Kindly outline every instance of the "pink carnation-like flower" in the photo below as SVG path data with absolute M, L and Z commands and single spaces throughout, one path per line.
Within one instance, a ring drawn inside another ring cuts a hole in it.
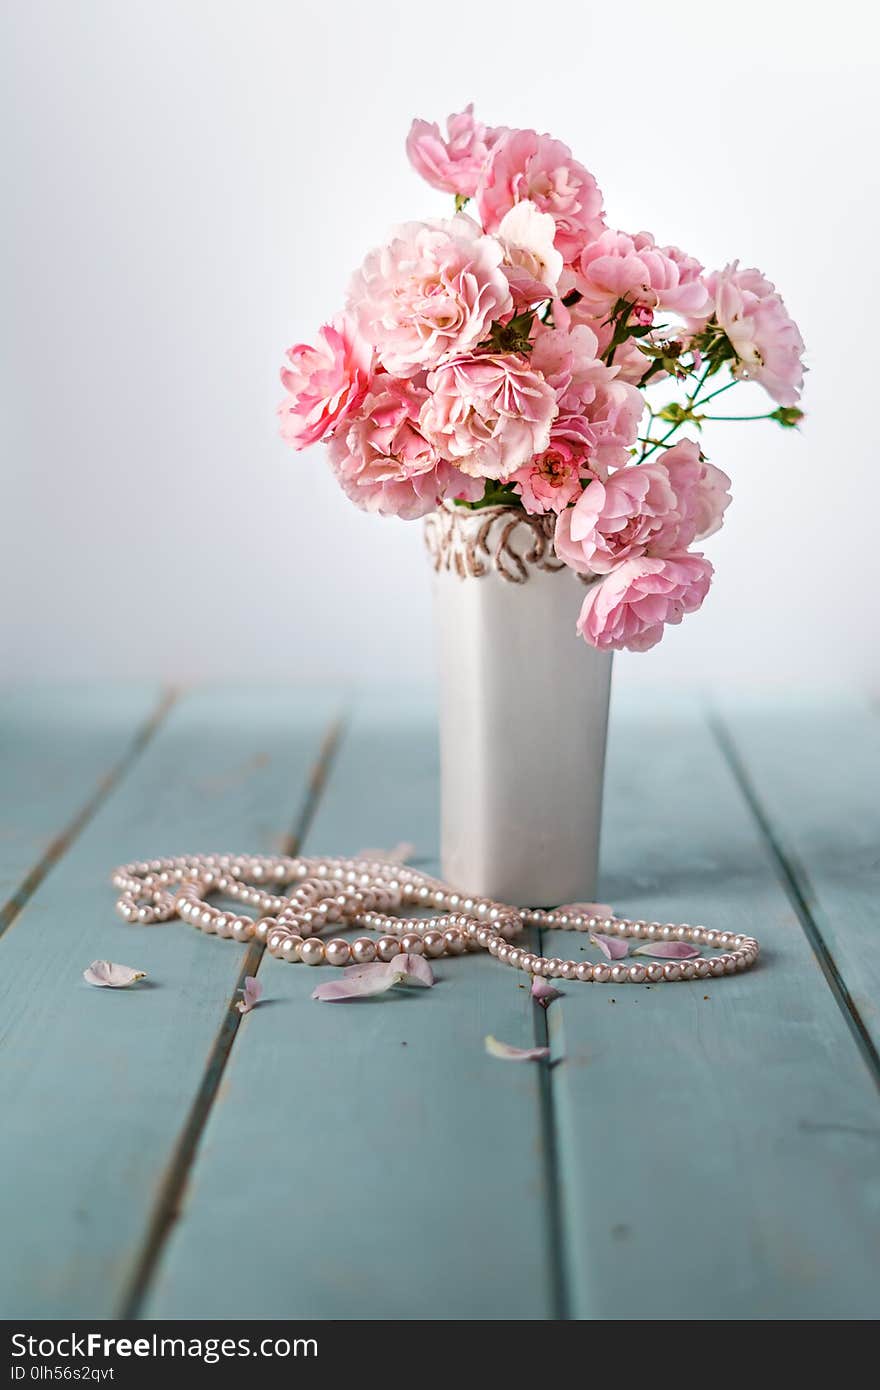
M 359 406 L 368 388 L 371 374 L 372 352 L 369 346 L 358 334 L 352 322 L 344 316 L 339 316 L 319 330 L 317 347 L 299 343 L 287 351 L 289 366 L 282 369 L 281 380 L 288 394 L 278 409 L 282 437 L 296 449 L 302 449 L 325 438 Z
M 617 365 L 610 368 L 599 360 L 597 335 L 587 324 L 577 324 L 570 329 L 539 330 L 531 356 L 531 366 L 540 372 L 554 389 L 559 407 L 559 416 L 553 427 L 553 437 L 577 428 L 576 422 L 582 420 L 588 425 L 590 433 L 589 448 L 591 470 L 602 473 L 627 461 L 644 409 L 644 398 L 634 386 L 619 379 Z
M 494 146 L 477 190 L 477 202 L 483 225 L 488 232 L 496 230 L 505 214 L 517 203 L 529 200 L 542 212 L 552 215 L 556 224 L 556 245 L 567 264 L 574 261 L 587 241 L 598 237 L 604 226 L 601 193 L 593 176 L 573 158 L 571 151 L 564 143 L 531 130 L 512 130 L 505 133 Z
M 698 445 L 685 439 L 657 461 L 621 468 L 603 481 L 597 479 L 588 485 L 575 504 L 557 518 L 555 537 L 556 554 L 578 572 L 607 574 L 627 560 L 647 554 L 657 556 L 685 550 L 692 542 L 718 530 L 730 498 L 726 490 L 731 480 L 701 457 Z
M 365 510 L 409 520 L 423 516 L 440 504 L 444 497 L 462 497 L 472 501 L 482 496 L 483 484 L 465 476 L 441 458 L 420 430 L 419 415 L 429 394 L 422 386 L 384 376 L 377 378 L 357 417 L 350 421 L 347 430 L 339 432 L 330 443 L 330 458 L 334 473 L 349 498 Z
M 442 456 L 472 477 L 505 479 L 549 446 L 550 428 L 557 412 L 556 397 L 548 383 L 520 357 L 496 354 L 460 357 L 434 370 L 426 381 L 430 395 L 421 413 L 421 429 Z
M 492 322 L 508 313 L 513 306 L 509 285 L 502 266 L 502 248 L 494 238 L 483 235 L 472 219 L 459 214 L 454 219 L 407 223 L 397 229 L 388 244 L 371 252 L 351 282 L 348 302 L 364 337 L 373 344 L 384 368 L 394 376 L 408 377 L 469 351 L 487 336 Z
M 657 557 L 643 555 L 627 560 L 610 573 L 603 581 L 591 587 L 584 601 L 577 624 L 577 630 L 589 644 L 601 650 L 627 649 L 642 652 L 659 643 L 665 624 L 678 624 L 685 614 L 695 611 L 701 606 L 711 583 L 713 567 L 702 554 L 686 552 Z
M 773 284 L 756 269 L 739 269 L 736 261 L 723 270 L 709 275 L 706 282 L 716 317 L 736 352 L 738 361 L 733 368 L 733 375 L 758 381 L 779 405 L 792 406 L 799 400 L 803 385 L 804 369 L 802 359 L 804 344 L 800 333 Z
M 640 350 L 637 339 L 629 338 L 616 347 L 613 364 L 616 380 L 638 386 L 653 360 Z M 593 331 L 598 340 L 597 357 L 601 359 L 609 347 L 615 326 L 608 320 L 607 311 L 597 317 L 582 301 L 570 307 L 569 313 L 571 326 L 585 325 Z M 654 380 L 661 380 L 662 376 L 655 374 Z
M 520 498 L 526 511 L 532 514 L 560 513 L 582 493 L 582 477 L 589 475 L 585 466 L 587 452 L 576 440 L 551 430 L 551 439 L 548 447 L 527 465 L 517 470 L 509 479 Z
M 701 278 L 702 265 L 675 247 L 658 247 L 650 233 L 641 232 L 632 237 L 622 232 L 607 230 L 584 248 L 580 256 L 577 286 L 588 306 L 597 314 L 607 313 L 619 299 L 627 300 L 635 306 L 637 312 L 653 313 L 657 309 L 671 310 L 686 315 L 699 315 L 708 304 L 708 292 Z
M 444 139 L 437 124 L 414 119 L 406 144 L 407 153 L 413 167 L 434 188 L 463 197 L 470 197 L 475 194 L 481 173 L 493 146 L 504 129 L 489 129 L 474 119 L 472 102 L 461 113 L 450 115 L 447 120 L 448 139 Z
M 563 259 L 555 244 L 555 224 L 551 215 L 539 212 L 532 202 L 524 201 L 509 210 L 501 220 L 496 235 L 504 250 L 504 268 L 513 294 L 518 303 L 528 305 L 539 303 L 555 295 L 558 282 L 563 270 Z

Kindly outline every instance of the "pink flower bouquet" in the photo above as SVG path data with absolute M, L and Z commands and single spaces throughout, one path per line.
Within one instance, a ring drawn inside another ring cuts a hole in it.
M 707 404 L 745 378 L 760 383 L 776 407 L 759 416 L 791 429 L 800 421 L 803 341 L 775 287 L 759 271 L 732 264 L 708 274 L 696 259 L 642 231 L 632 235 L 607 228 L 597 181 L 560 141 L 533 131 L 483 127 L 469 109 L 448 119 L 446 136 L 434 125 L 415 120 L 406 145 L 411 163 L 432 187 L 455 195 L 453 216 L 403 224 L 367 256 L 351 282 L 345 309 L 318 331 L 317 344 L 291 347 L 282 379 L 286 394 L 279 411 L 283 436 L 298 450 L 322 440 L 329 444 L 331 466 L 348 497 L 365 510 L 412 520 L 445 504 L 473 509 L 501 505 L 555 518 L 555 552 L 573 570 L 591 579 L 576 628 L 596 648 L 646 650 L 659 642 L 665 625 L 700 607 L 711 583 L 712 567 L 698 546 L 722 525 L 731 480 L 706 458 L 696 438 L 674 437 L 687 426 L 702 438 Z

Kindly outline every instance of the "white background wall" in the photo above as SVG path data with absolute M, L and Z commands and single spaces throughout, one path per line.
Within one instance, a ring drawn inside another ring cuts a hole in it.
M 648 655 L 622 659 L 619 683 L 878 683 L 877 390 L 871 356 L 880 304 L 877 22 L 862 3 L 595 3 L 591 0 L 298 3 L 294 0 L 3 0 L 0 135 L 4 188 L 3 237 L 0 671 L 18 676 L 165 675 L 178 678 L 316 673 L 425 676 L 431 668 L 430 591 L 419 526 L 365 517 L 338 493 L 318 448 L 296 457 L 276 439 L 277 370 L 284 346 L 307 337 L 340 304 L 350 271 L 395 220 L 446 212 L 446 201 L 408 169 L 403 142 L 413 114 L 440 120 L 472 98 L 487 123 L 533 125 L 563 138 L 600 179 L 612 225 L 650 229 L 716 265 L 737 256 L 775 278 L 806 336 L 810 367 L 803 434 L 787 436 L 774 425 L 716 426 L 707 451 L 735 480 L 726 530 L 709 544 L 718 579 L 705 607 Z

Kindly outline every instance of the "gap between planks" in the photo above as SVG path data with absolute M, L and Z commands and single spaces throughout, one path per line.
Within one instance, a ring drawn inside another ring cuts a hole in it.
M 556 1106 L 552 1072 L 554 1064 L 552 1060 L 539 1066 L 540 1104 L 540 1124 L 544 1142 L 548 1225 L 547 1229 L 548 1261 L 552 1283 L 550 1298 L 553 1321 L 566 1321 L 571 1319 L 565 1244 L 565 1228 L 562 1215 L 562 1182 L 560 1170 Z M 548 1009 L 530 1000 L 534 1015 L 535 1045 L 550 1048 Z M 544 933 L 540 928 L 537 932 L 537 947 L 539 954 L 545 955 Z
M 806 876 L 794 857 L 788 853 L 776 832 L 737 746 L 734 735 L 716 708 L 708 711 L 708 725 L 755 821 L 766 843 L 773 863 L 810 946 L 825 977 L 835 1001 L 846 1019 L 862 1057 L 876 1085 L 880 1088 L 880 1055 L 830 951 L 809 905 Z
M 208 1056 L 204 1076 L 174 1148 L 165 1174 L 161 1182 L 141 1252 L 119 1306 L 118 1319 L 131 1320 L 139 1317 L 166 1242 L 179 1215 L 184 1192 L 203 1132 L 208 1120 L 236 1039 L 242 1015 L 231 1007 L 226 1012 Z M 290 831 L 283 840 L 280 853 L 293 856 L 298 852 L 313 818 L 346 727 L 346 716 L 340 716 L 329 724 L 310 774 L 304 799 Z M 234 993 L 242 989 L 246 977 L 256 975 L 265 952 L 265 944 L 254 940 L 249 946 L 242 961 Z
M 96 789 L 74 816 L 50 843 L 10 897 L 0 908 L 0 937 L 11 926 L 38 888 L 91 821 L 106 799 L 127 773 L 156 734 L 179 697 L 180 691 L 170 686 L 162 693 L 155 709 L 137 731 L 127 750 L 98 782 Z

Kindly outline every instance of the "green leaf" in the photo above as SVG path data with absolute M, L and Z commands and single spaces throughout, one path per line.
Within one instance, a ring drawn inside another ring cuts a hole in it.
M 529 353 L 533 345 L 529 337 L 534 321 L 535 315 L 533 311 L 527 310 L 513 317 L 505 324 L 495 320 L 491 327 L 489 337 L 480 343 L 480 347 L 503 353 Z
M 784 428 L 794 428 L 798 426 L 800 422 L 804 417 L 804 412 L 797 407 L 785 406 L 781 406 L 776 410 L 769 414 L 768 418 L 775 420 Z
M 655 413 L 658 418 L 672 424 L 680 425 L 694 418 L 692 412 L 689 408 L 673 402 L 669 404 L 659 411 Z
M 455 196 L 455 212 L 460 213 L 466 207 L 470 200 L 469 196 L 456 193 Z
M 460 499 L 456 499 L 456 505 L 473 511 L 492 506 L 505 506 L 523 509 L 521 500 L 510 485 L 489 480 L 486 484 L 482 498 L 474 502 L 470 502 Z

